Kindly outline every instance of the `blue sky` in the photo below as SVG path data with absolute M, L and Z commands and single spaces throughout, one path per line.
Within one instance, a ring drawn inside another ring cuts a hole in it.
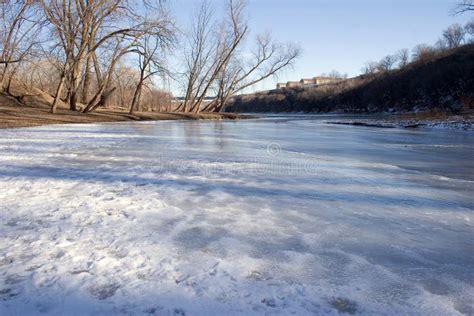
M 251 29 L 254 34 L 269 31 L 281 42 L 292 41 L 297 43 L 303 48 L 303 54 L 293 69 L 286 71 L 279 76 L 278 80 L 272 79 L 255 87 L 255 91 L 273 87 L 277 81 L 296 80 L 305 77 L 311 77 L 334 69 L 352 76 L 359 74 L 366 61 L 377 60 L 402 48 L 410 49 L 421 43 L 434 44 L 448 25 L 455 23 L 465 24 L 473 15 L 452 16 L 450 12 L 457 0 L 256 0 L 248 0 L 248 10 Z M 170 4 L 173 13 L 178 19 L 178 23 L 184 27 L 199 2 L 191 0 L 171 0 Z M 222 7 L 225 0 L 213 0 L 216 7 Z

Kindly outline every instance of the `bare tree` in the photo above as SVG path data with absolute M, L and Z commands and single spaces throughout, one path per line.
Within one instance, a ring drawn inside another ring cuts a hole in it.
M 446 43 L 449 48 L 454 48 L 459 47 L 462 43 L 464 39 L 465 33 L 464 28 L 459 24 L 453 24 L 444 31 L 443 32 L 443 37 L 446 42 Z
M 162 64 L 163 56 L 158 54 L 163 52 L 163 49 L 171 47 L 174 42 L 175 36 L 175 28 L 172 20 L 164 9 L 159 5 L 161 1 L 154 5 L 149 1 L 143 3 L 147 13 L 144 17 L 135 18 L 129 21 L 136 23 L 129 29 L 124 28 L 119 34 L 120 42 L 112 49 L 101 49 L 107 51 L 114 51 L 113 57 L 105 59 L 107 65 L 102 72 L 97 64 L 96 52 L 94 51 L 92 55 L 96 74 L 98 74 L 97 79 L 99 83 L 98 90 L 94 96 L 87 104 L 83 112 L 92 111 L 101 106 L 103 106 L 115 90 L 117 86 L 112 86 L 112 76 L 117 62 L 125 55 L 132 53 L 137 53 L 139 60 L 140 75 L 141 74 L 138 86 L 137 95 L 134 102 L 139 102 L 141 96 L 140 91 L 146 81 L 159 72 L 163 70 Z M 135 105 L 131 108 L 132 112 Z M 99 46 L 96 50 L 100 50 Z
M 366 75 L 374 76 L 378 71 L 379 69 L 379 63 L 371 61 L 368 62 L 367 61 L 365 65 L 362 69 L 363 73 Z
M 52 96 L 58 83 L 59 73 L 59 69 L 57 61 L 52 56 L 45 54 L 38 54 L 38 56 L 34 56 L 29 58 L 20 66 L 15 78 L 27 87 L 31 89 L 37 88 Z
M 98 107 L 111 92 L 114 88 L 109 88 L 111 74 L 118 60 L 128 53 L 136 40 L 145 34 L 147 25 L 139 13 L 143 6 L 127 0 L 102 0 L 98 1 L 78 0 L 40 0 L 44 12 L 48 20 L 54 28 L 54 32 L 60 40 L 58 44 L 63 50 L 64 65 L 60 81 L 52 108 L 53 113 L 57 102 L 63 93 L 63 89 L 66 85 L 68 89 L 67 97 L 71 110 L 77 110 L 78 95 L 82 84 L 83 100 L 88 100 L 88 87 L 90 80 L 91 66 L 93 62 L 97 80 L 101 83 L 98 91 L 83 110 L 90 111 Z M 105 73 L 101 73 L 99 63 L 97 59 L 98 53 L 105 46 L 112 54 Z
M 64 51 L 64 60 L 61 69 L 60 79 L 56 91 L 54 100 L 51 107 L 51 112 L 54 113 L 59 102 L 65 85 L 66 85 L 66 78 L 69 73 L 75 46 L 74 40 L 78 36 L 79 20 L 75 14 L 73 18 L 72 4 L 67 6 L 66 3 L 60 3 L 56 1 L 45 2 L 47 1 L 41 1 L 42 8 L 48 20 L 55 29 L 51 34 L 57 34 L 59 40 L 56 47 L 61 47 Z
M 340 72 L 336 70 L 333 70 L 326 74 L 321 74 L 321 76 L 325 77 L 329 77 L 329 78 L 342 80 L 343 79 L 347 79 L 348 75 L 347 73 L 340 73 Z
M 84 107 L 82 111 L 84 113 L 93 111 L 99 107 L 105 105 L 113 93 L 116 89 L 116 87 L 111 85 L 114 72 L 116 66 L 123 56 L 132 52 L 133 52 L 133 42 L 130 42 L 124 34 L 123 36 L 115 38 L 113 42 L 108 45 L 104 48 L 105 54 L 102 64 L 99 64 L 98 57 L 93 54 L 93 59 L 97 80 L 97 89 L 94 95 Z
M 455 6 L 453 10 L 453 14 L 461 14 L 467 12 L 474 11 L 474 1 L 472 0 L 465 0 L 458 2 Z
M 151 22 L 153 25 L 142 38 L 137 41 L 134 51 L 138 56 L 139 74 L 139 78 L 133 97 L 130 108 L 130 114 L 139 108 L 142 91 L 145 82 L 154 76 L 160 73 L 168 72 L 165 66 L 162 53 L 170 47 L 174 40 L 174 30 L 171 22 L 166 19 L 158 19 Z
M 441 38 L 437 40 L 437 41 L 434 45 L 435 52 L 436 51 L 440 51 L 440 52 L 445 50 L 449 48 L 448 45 L 448 44 L 445 38 Z
M 300 54 L 300 49 L 290 45 L 282 45 L 273 41 L 270 35 L 263 35 L 257 36 L 251 58 L 245 58 L 240 48 L 243 44 L 249 29 L 245 16 L 246 5 L 245 1 L 228 0 L 226 8 L 226 15 L 224 21 L 217 25 L 212 18 L 212 9 L 207 1 L 203 2 L 192 31 L 188 37 L 188 47 L 185 59 L 186 65 L 186 89 L 185 98 L 179 110 L 197 113 L 201 111 L 222 111 L 230 98 L 237 93 L 278 73 L 283 69 L 292 65 Z M 205 105 L 203 101 L 212 90 L 216 96 L 212 101 Z M 211 32 L 214 27 L 217 31 Z
M 200 7 L 199 11 L 194 20 L 192 29 L 186 37 L 187 43 L 185 47 L 186 50 L 184 54 L 185 64 L 186 91 L 184 100 L 180 108 L 183 112 L 187 112 L 194 103 L 195 98 L 200 92 L 201 83 L 205 80 L 206 72 L 209 72 L 210 65 L 212 56 L 212 49 L 215 44 L 211 31 L 213 27 L 212 14 L 212 8 L 208 1 L 203 1 Z
M 35 2 L 26 0 L 5 0 L 0 3 L 0 51 L 0 88 L 9 92 L 11 81 L 20 63 L 26 59 L 31 54 L 34 47 L 39 44 L 38 35 L 42 26 L 41 16 L 37 14 L 37 10 Z
M 419 44 L 413 48 L 412 55 L 412 59 L 415 61 L 424 61 L 431 60 L 435 55 L 435 49 L 432 47 L 428 45 L 424 44 Z
M 398 64 L 399 68 L 402 68 L 408 65 L 409 61 L 409 53 L 408 49 L 400 49 L 396 54 L 397 57 L 399 62 Z
M 472 20 L 466 24 L 464 28 L 466 35 L 468 35 L 471 37 L 464 39 L 469 43 L 473 43 L 474 41 L 474 20 Z
M 114 104 L 121 108 L 125 108 L 129 109 L 133 96 L 134 92 L 136 88 L 136 84 L 139 80 L 139 71 L 127 64 L 120 62 L 117 66 L 113 73 L 112 79 L 117 87 L 116 92 L 111 98 Z
M 397 56 L 395 55 L 387 55 L 379 62 L 378 66 L 378 70 L 381 72 L 389 71 L 393 69 L 394 66 L 397 61 Z
M 469 22 L 465 25 L 465 27 L 464 28 L 466 33 L 472 36 L 474 35 L 474 20 L 473 20 Z
M 227 5 L 227 15 L 223 23 L 222 30 L 219 35 L 217 43 L 218 43 L 215 59 L 212 66 L 210 76 L 195 103 L 191 111 L 196 113 L 200 111 L 202 104 L 207 93 L 224 69 L 226 69 L 237 51 L 248 31 L 248 24 L 244 17 L 244 13 L 246 6 L 246 2 L 243 0 L 230 0 Z
M 245 1 L 229 0 L 226 7 L 227 16 L 224 22 L 222 22 L 218 28 L 219 32 L 210 33 L 213 25 L 212 16 L 212 9 L 207 1 L 204 1 L 189 37 L 188 44 L 188 52 L 186 55 L 186 72 L 187 83 L 185 99 L 181 107 L 182 110 L 197 113 L 201 110 L 201 107 L 205 98 L 214 85 L 222 70 L 228 66 L 239 46 L 242 42 L 248 30 L 248 26 L 244 18 Z
M 236 54 L 230 63 L 220 71 L 218 82 L 217 97 L 206 106 L 204 110 L 211 111 L 220 112 L 224 110 L 227 103 L 232 96 L 268 78 L 276 75 L 284 69 L 293 65 L 301 53 L 300 48 L 291 44 L 283 45 L 275 42 L 268 33 L 256 37 L 255 46 L 250 58 L 246 59 L 243 55 Z

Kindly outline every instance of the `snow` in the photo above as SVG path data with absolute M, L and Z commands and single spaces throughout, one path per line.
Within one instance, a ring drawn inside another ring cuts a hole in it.
M 461 116 L 454 116 L 447 119 L 408 119 L 386 118 L 382 119 L 372 118 L 364 118 L 356 120 L 348 119 L 347 118 L 342 121 L 338 121 L 330 120 L 325 123 L 329 124 L 348 125 L 365 126 L 383 128 L 425 128 L 440 129 L 457 130 L 474 131 L 474 120 L 471 118 L 465 118 Z
M 325 125 L 319 119 L 289 118 L 234 122 L 159 122 L 45 126 L 0 131 L 0 315 L 76 315 L 141 314 L 145 315 L 264 314 L 325 314 L 354 313 L 369 314 L 452 315 L 473 313 L 474 273 L 474 170 L 472 133 L 456 131 L 388 130 Z

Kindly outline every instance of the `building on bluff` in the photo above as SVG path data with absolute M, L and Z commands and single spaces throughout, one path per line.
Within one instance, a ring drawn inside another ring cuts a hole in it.
M 277 89 L 290 88 L 294 88 L 301 87 L 299 88 L 312 87 L 334 83 L 343 80 L 339 78 L 329 77 L 317 76 L 319 77 L 315 77 L 307 79 L 302 79 L 299 81 L 289 81 L 286 83 L 278 83 L 277 85 Z

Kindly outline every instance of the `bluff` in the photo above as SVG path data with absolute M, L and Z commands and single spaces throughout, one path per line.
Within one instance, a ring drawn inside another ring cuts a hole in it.
M 457 48 L 441 52 L 423 60 L 413 62 L 402 68 L 372 75 L 364 75 L 337 83 L 311 88 L 278 89 L 250 94 L 235 96 L 225 110 L 231 112 L 316 112 L 372 113 L 388 111 L 410 111 L 440 109 L 452 112 L 469 111 L 474 110 L 474 43 Z

